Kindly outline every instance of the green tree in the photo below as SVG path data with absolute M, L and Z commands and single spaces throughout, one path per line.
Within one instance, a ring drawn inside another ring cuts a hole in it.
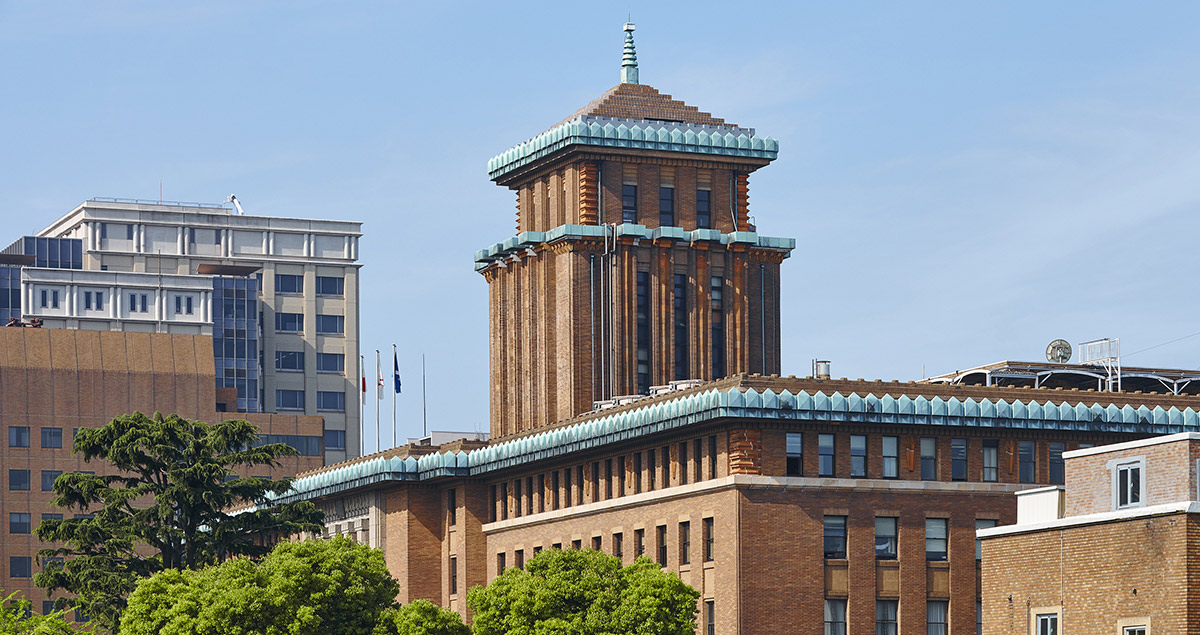
M 307 501 L 276 505 L 268 497 L 289 491 L 291 482 L 238 476 L 236 470 L 278 465 L 278 459 L 298 452 L 285 444 L 258 445 L 257 428 L 243 419 L 210 424 L 170 415 L 134 413 L 117 417 L 98 429 L 79 429 L 72 451 L 87 462 L 104 461 L 117 471 L 109 475 L 67 473 L 56 479 L 52 504 L 76 512 L 76 518 L 42 521 L 36 532 L 42 541 L 62 544 L 39 552 L 43 566 L 34 581 L 48 591 L 65 590 L 76 597 L 59 599 L 59 608 L 74 606 L 105 628 L 116 633 L 122 609 L 138 580 L 161 570 L 198 568 L 233 556 L 261 556 L 270 549 L 256 540 L 263 536 L 284 536 L 321 529 L 322 513 Z M 231 513 L 233 507 L 255 504 L 251 511 Z
M 131 596 L 121 621 L 121 635 L 367 635 L 375 633 L 385 609 L 393 606 L 399 587 L 387 570 L 382 552 L 340 537 L 329 540 L 310 540 L 281 544 L 259 562 L 241 557 L 199 570 L 166 570 L 141 582 Z
M 471 629 L 463 623 L 461 617 L 455 612 L 441 608 L 429 601 L 423 599 L 395 608 L 387 609 L 380 617 L 380 621 L 374 635 L 471 635 Z
M 78 628 L 67 622 L 63 617 L 61 611 L 47 615 L 33 615 L 31 603 L 19 597 L 17 593 L 12 593 L 6 597 L 0 589 L 0 633 L 7 635 L 76 635 L 91 631 Z
M 639 558 L 632 564 L 623 568 L 618 558 L 594 551 L 547 550 L 529 561 L 524 569 L 509 569 L 486 587 L 476 586 L 469 591 L 468 604 L 474 613 L 473 628 L 474 635 L 549 635 L 553 633 L 570 633 L 574 635 L 691 635 L 695 632 L 698 592 L 645 557 Z

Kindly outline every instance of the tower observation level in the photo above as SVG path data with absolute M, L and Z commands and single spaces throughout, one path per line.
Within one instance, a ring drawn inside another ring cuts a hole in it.
M 688 379 L 712 380 L 738 373 L 778 373 L 780 368 L 779 269 L 795 245 L 794 239 L 760 236 L 748 216 L 748 176 L 777 157 L 778 142 L 688 105 L 639 82 L 632 24 L 626 24 L 620 83 L 545 132 L 489 160 L 489 178 L 517 193 L 517 235 L 475 253 L 476 268 L 489 284 L 491 434 L 495 438 L 544 427 L 591 410 L 595 401 L 648 392 L 652 386 Z

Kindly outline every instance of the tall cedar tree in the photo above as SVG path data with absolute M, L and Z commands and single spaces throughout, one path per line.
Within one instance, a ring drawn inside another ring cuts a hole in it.
M 72 450 L 86 461 L 103 460 L 115 469 L 114 474 L 100 475 L 79 472 L 63 474 L 55 481 L 53 505 L 75 511 L 74 518 L 42 521 L 37 530 L 38 539 L 63 545 L 38 552 L 44 569 L 36 575 L 35 583 L 51 592 L 63 590 L 76 596 L 58 600 L 59 607 L 76 607 L 112 633 L 117 633 L 120 615 L 139 579 L 165 569 L 195 569 L 235 556 L 260 557 L 270 551 L 255 538 L 286 536 L 306 531 L 321 531 L 323 514 L 308 500 L 277 505 L 268 498 L 290 491 L 291 481 L 237 476 L 257 466 L 277 467 L 279 458 L 299 453 L 285 444 L 258 445 L 257 427 L 242 419 L 210 424 L 157 413 L 150 417 L 140 413 L 118 416 L 99 429 L 79 429 Z M 231 514 L 230 509 L 251 503 L 255 510 Z

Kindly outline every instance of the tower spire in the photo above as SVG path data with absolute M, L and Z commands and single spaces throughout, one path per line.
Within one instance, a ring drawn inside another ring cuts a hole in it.
M 636 26 L 631 22 L 624 23 L 625 38 L 621 74 L 621 83 L 639 84 L 637 59 L 633 35 Z

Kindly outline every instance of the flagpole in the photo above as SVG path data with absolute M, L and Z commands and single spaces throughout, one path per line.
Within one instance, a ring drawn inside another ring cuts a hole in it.
M 361 404 L 360 413 L 360 456 L 366 455 L 365 448 L 365 416 L 366 394 L 365 361 L 365 355 L 360 355 Z
M 381 450 L 381 443 L 380 410 L 379 406 L 382 400 L 381 371 L 380 353 L 377 348 L 377 397 L 376 418 L 377 436 L 376 438 L 377 452 Z
M 428 436 L 427 418 L 426 395 L 425 363 L 425 356 L 423 352 L 422 357 L 422 390 L 423 424 L 423 436 Z
M 396 419 L 396 393 L 395 386 L 396 376 L 393 377 L 392 404 L 392 448 L 396 447 L 397 440 Z M 395 343 L 393 345 L 393 353 L 394 365 L 395 367 L 397 351 Z

